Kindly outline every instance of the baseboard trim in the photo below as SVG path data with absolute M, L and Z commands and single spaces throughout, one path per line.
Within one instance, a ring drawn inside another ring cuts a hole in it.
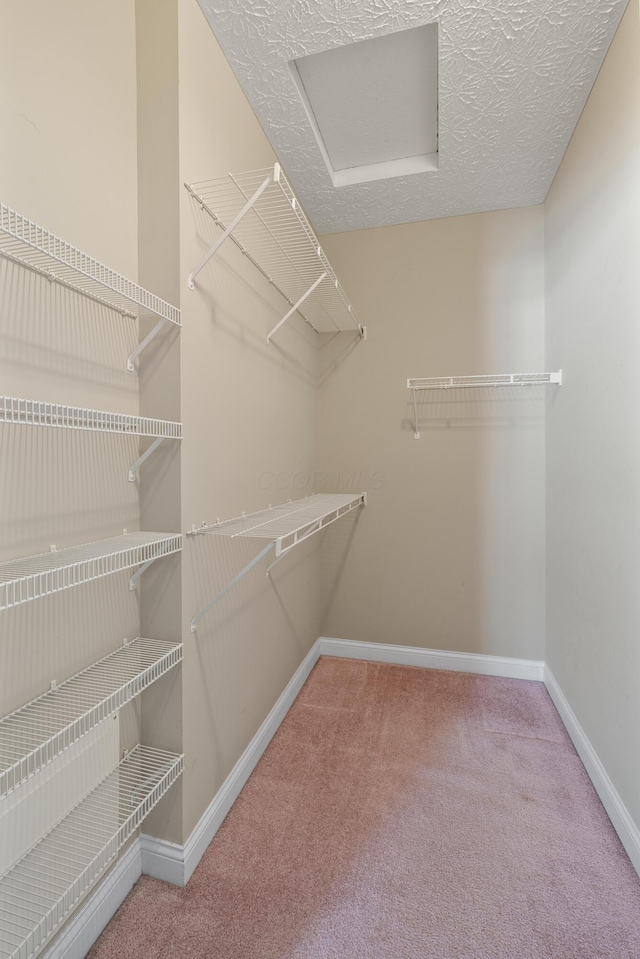
M 291 706 L 320 655 L 320 641 L 316 641 L 272 709 L 203 815 L 184 846 L 179 846 L 146 836 L 141 836 L 143 855 L 143 873 L 182 886 L 186 884 L 223 821 Z
M 321 655 L 367 660 L 392 664 L 455 671 L 461 671 L 479 674 L 538 681 L 544 681 L 544 662 L 531 660 L 403 646 L 320 637 L 319 642 Z
M 137 837 L 100 883 L 68 921 L 60 934 L 44 954 L 45 959 L 83 959 L 89 950 L 116 912 L 142 874 L 142 860 L 140 842 Z
M 636 871 L 640 876 L 640 832 L 596 752 L 549 667 L 545 665 L 544 674 L 545 685 L 583 764 L 620 840 L 626 851 Z

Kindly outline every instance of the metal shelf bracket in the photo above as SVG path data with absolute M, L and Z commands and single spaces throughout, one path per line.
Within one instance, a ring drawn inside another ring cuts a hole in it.
M 128 482 L 134 482 L 136 477 L 137 472 L 148 457 L 152 455 L 155 450 L 163 443 L 166 438 L 161 436 L 156 438 L 143 454 L 130 466 L 128 473 Z
M 328 275 L 326 271 L 318 277 L 312 285 L 298 300 L 290 309 L 282 319 L 272 329 L 267 336 L 267 343 L 270 344 L 273 336 L 287 321 L 298 309 L 302 304 L 315 290 L 319 285 Z M 313 331 L 318 332 L 315 327 Z
M 153 328 L 149 333 L 138 345 L 128 357 L 126 365 L 128 372 L 136 372 L 135 360 L 152 341 L 158 334 L 170 321 L 166 318 L 162 318 Z

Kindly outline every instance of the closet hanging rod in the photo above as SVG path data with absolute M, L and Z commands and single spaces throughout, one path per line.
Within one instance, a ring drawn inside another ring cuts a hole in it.
M 366 493 L 356 494 L 314 494 L 301 500 L 293 501 L 232 519 L 192 528 L 186 535 L 211 534 L 230 537 L 268 539 L 269 543 L 208 603 L 192 618 L 191 633 L 196 631 L 198 621 L 242 578 L 265 556 L 275 548 L 276 561 L 267 568 L 267 576 L 275 563 L 299 544 L 359 507 L 366 505 Z
M 223 232 L 189 276 L 189 287 L 193 289 L 197 275 L 229 236 L 289 304 L 290 309 L 269 333 L 267 341 L 271 342 L 273 335 L 296 311 L 316 333 L 355 330 L 362 339 L 366 336 L 365 328 L 360 324 L 317 238 L 278 163 L 272 169 L 255 171 L 185 185 L 190 194 Z
M 412 391 L 414 415 L 414 435 L 416 439 L 420 438 L 418 422 L 416 393 L 420 391 L 492 387 L 544 385 L 562 385 L 562 369 L 555 372 L 514 374 L 495 374 L 421 378 L 408 378 L 407 383 L 407 388 Z

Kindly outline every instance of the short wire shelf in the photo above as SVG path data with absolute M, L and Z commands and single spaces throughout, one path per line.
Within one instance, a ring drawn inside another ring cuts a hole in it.
M 490 387 L 562 384 L 562 371 L 557 372 L 514 374 L 496 374 L 440 377 L 422 378 L 411 378 L 407 380 L 407 388 L 413 390 L 423 390 Z
M 39 954 L 78 902 L 95 884 L 144 819 L 183 771 L 183 757 L 169 752 L 137 745 L 114 770 L 104 779 L 0 879 L 0 959 L 32 959 Z
M 0 564 L 0 611 L 137 566 L 142 567 L 132 578 L 131 588 L 134 588 L 140 573 L 159 558 L 179 551 L 182 547 L 182 538 L 180 534 L 141 531 L 128 533 L 116 537 L 58 550 L 53 549 L 49 552 Z
M 536 385 L 562 385 L 562 370 L 554 372 L 514 374 L 515 373 L 419 378 L 408 378 L 407 383 L 407 388 L 412 391 L 414 415 L 414 435 L 416 439 L 420 438 L 417 407 L 416 393 L 421 391 L 436 390 L 507 387 L 511 386 L 520 387 Z
M 276 560 L 267 568 L 267 576 L 277 561 L 299 544 L 354 510 L 366 505 L 366 493 L 356 494 L 324 494 L 314 494 L 301 500 L 293 501 L 232 519 L 192 528 L 187 535 L 210 534 L 232 537 L 267 539 L 269 543 L 211 601 L 196 614 L 191 623 L 191 632 L 195 632 L 198 621 L 254 566 L 275 547 Z
M 137 638 L 61 684 L 55 685 L 46 693 L 0 720 L 0 799 L 20 786 L 45 766 L 180 662 L 182 658 L 182 645 L 148 638 Z
M 4 204 L 0 202 L 0 254 L 98 301 L 111 308 L 133 317 L 143 314 L 151 314 L 178 326 L 182 323 L 179 309 L 88 255 Z
M 89 409 L 30 399 L 0 396 L 0 422 L 18 425 L 29 425 L 76 430 L 125 434 L 129 435 L 180 439 L 182 435 L 182 423 L 168 421 L 129 414 Z
M 189 279 L 189 285 L 193 289 L 196 276 L 228 236 L 281 294 L 291 309 L 269 334 L 268 341 L 277 330 L 296 310 L 316 333 L 356 330 L 362 338 L 365 333 L 310 224 L 280 166 L 276 164 L 273 168 L 226 176 L 184 185 L 192 196 L 211 217 L 223 233 L 214 246 L 195 268 Z

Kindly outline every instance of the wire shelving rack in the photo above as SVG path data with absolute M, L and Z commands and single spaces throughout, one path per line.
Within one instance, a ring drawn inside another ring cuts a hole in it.
M 104 779 L 10 869 L 0 879 L 0 959 L 32 959 L 39 954 L 78 902 L 94 885 L 144 819 L 183 771 L 183 756 L 143 746 L 136 746 L 110 774 Z
M 229 537 L 266 539 L 270 541 L 232 581 L 193 617 L 191 625 L 191 633 L 196 631 L 198 621 L 254 566 L 274 548 L 276 559 L 267 569 L 267 576 L 275 563 L 299 544 L 354 510 L 366 505 L 366 493 L 354 494 L 324 493 L 314 495 L 228 520 L 191 528 L 187 535 L 211 534 Z
M 137 566 L 141 567 L 131 577 L 130 589 L 134 588 L 141 573 L 159 558 L 179 551 L 182 547 L 182 538 L 180 534 L 141 531 L 128 533 L 116 537 L 58 550 L 54 548 L 49 552 L 0 564 L 0 611 Z
M 53 683 L 49 691 L 0 720 L 0 800 L 23 783 L 107 718 L 113 714 L 182 660 L 182 644 L 138 637 L 61 684 Z
M 189 278 L 189 287 L 194 290 L 196 277 L 228 236 L 285 299 L 291 308 L 266 337 L 269 343 L 278 329 L 297 311 L 315 332 L 355 331 L 362 339 L 366 335 L 310 224 L 278 163 L 273 168 L 226 176 L 184 185 L 190 194 L 213 219 L 222 232 L 217 241 L 194 269 Z
M 536 373 L 526 373 L 488 374 L 436 377 L 420 378 L 408 378 L 407 383 L 407 388 L 412 391 L 413 396 L 415 439 L 420 438 L 418 423 L 416 393 L 421 391 L 478 388 L 492 388 L 514 386 L 551 385 L 562 385 L 562 370 L 554 372 Z
M 0 203 L 0 254 L 56 282 L 68 287 L 132 318 L 148 315 L 159 318 L 159 322 L 127 360 L 127 369 L 134 370 L 134 360 L 166 324 L 182 325 L 180 310 L 34 222 L 5 204 Z

